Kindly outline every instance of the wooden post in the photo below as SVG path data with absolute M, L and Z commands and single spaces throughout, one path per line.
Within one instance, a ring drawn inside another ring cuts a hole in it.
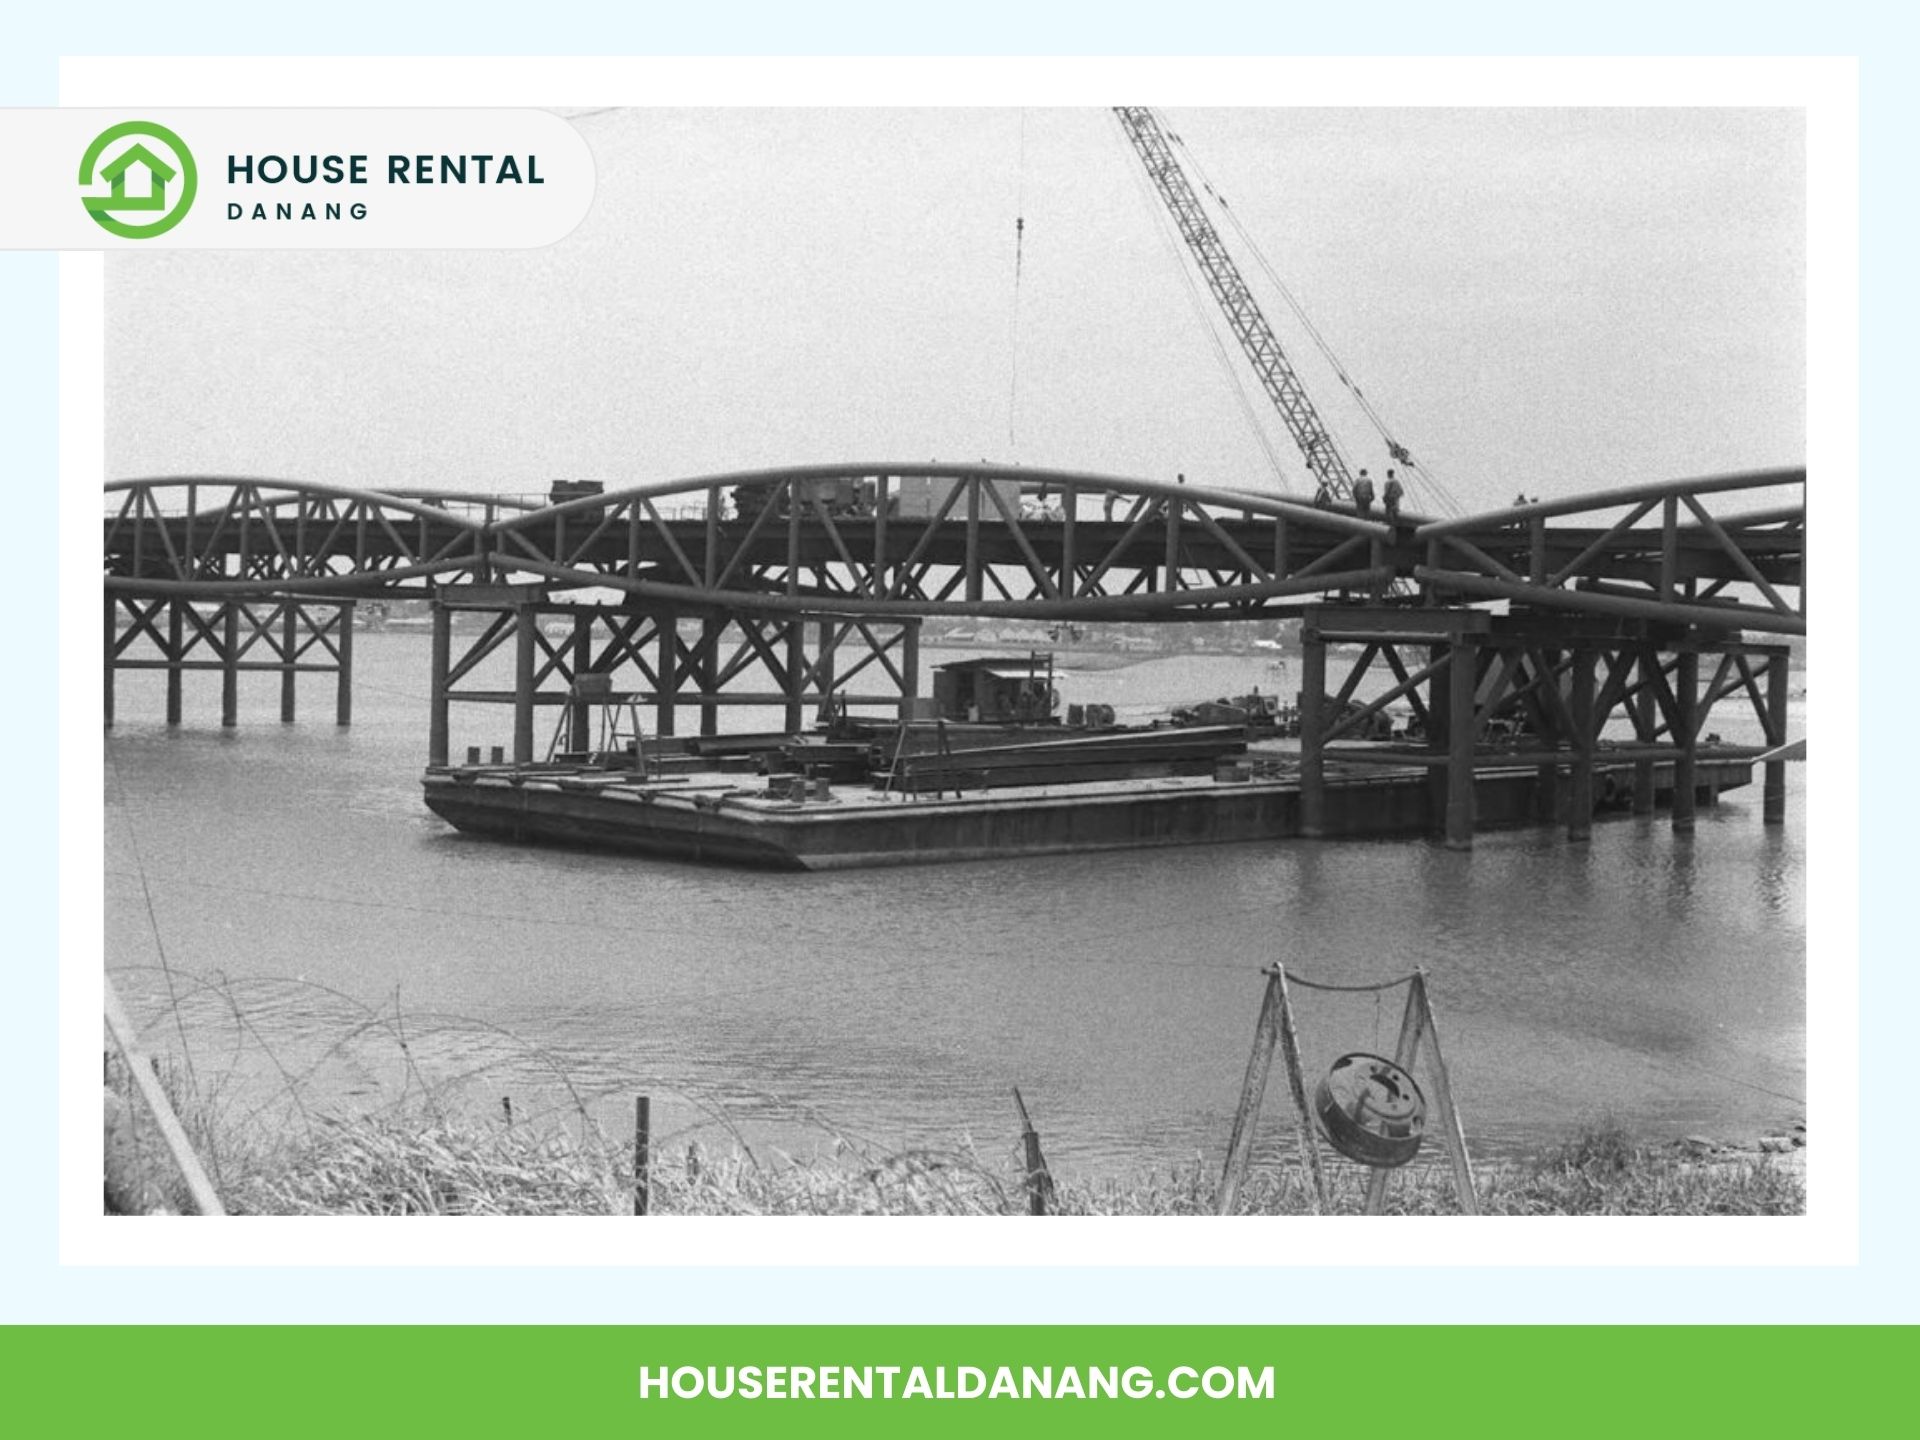
M 1430 757 L 1436 758 L 1450 751 L 1450 681 L 1451 649 L 1443 644 L 1428 645 L 1428 664 L 1432 673 L 1427 685 L 1427 748 Z M 1449 774 L 1445 764 L 1429 763 L 1426 767 L 1430 833 L 1437 837 L 1445 835 Z
M 680 685 L 680 668 L 678 664 L 678 612 L 669 610 L 661 613 L 657 621 L 657 642 L 656 673 L 658 681 L 658 702 L 656 708 L 656 735 L 664 737 L 675 735 L 677 702 Z
M 1268 970 L 1266 987 L 1243 1085 L 1230 1133 L 1225 1164 L 1217 1198 L 1216 1214 L 1232 1215 L 1249 1164 L 1254 1135 L 1279 1034 L 1282 997 L 1278 970 Z
M 633 1175 L 634 1216 L 649 1215 L 650 1195 L 650 1099 L 646 1095 L 636 1098 Z
M 1408 993 L 1393 1060 L 1403 1070 L 1412 1075 L 1424 1027 L 1423 1012 L 1416 990 L 1418 976 L 1408 982 Z M 1366 1192 L 1364 1214 L 1377 1215 L 1383 1213 L 1386 1193 L 1393 1170 L 1379 1166 L 1371 1171 Z
M 350 726 L 352 721 L 352 683 L 354 619 L 355 607 L 352 601 L 341 603 L 338 609 L 338 665 L 336 707 L 336 725 L 342 727 Z
M 1280 998 L 1280 1039 L 1283 1061 L 1298 1120 L 1298 1144 L 1313 1185 L 1316 1214 L 1329 1213 L 1331 1202 L 1319 1154 L 1316 1128 L 1306 1093 L 1304 1076 L 1283 966 L 1275 965 Z
M 103 1002 L 106 1025 L 121 1055 L 127 1071 L 154 1120 L 198 1213 L 215 1217 L 227 1213 L 216 1192 L 170 1102 L 149 1057 L 138 1045 L 137 1035 L 109 977 L 104 984 Z
M 1559 820 L 1560 771 L 1557 758 L 1536 764 L 1535 776 L 1534 815 L 1543 824 L 1552 825 Z M 1553 651 L 1543 649 L 1525 651 L 1526 661 L 1532 669 L 1530 678 L 1542 686 L 1553 684 Z M 1539 737 L 1540 743 L 1550 750 L 1557 750 L 1559 739 L 1557 719 L 1550 708 L 1542 706 L 1540 717 L 1546 724 Z
M 901 672 L 905 688 L 903 693 L 900 719 L 904 721 L 910 718 L 912 708 L 911 701 L 918 697 L 919 654 L 921 621 L 916 617 L 902 622 L 905 626 L 902 643 L 902 659 Z
M 1080 493 L 1078 487 L 1070 483 L 1063 487 L 1061 546 L 1059 588 L 1061 599 L 1066 600 L 1074 599 L 1077 589 L 1077 512 Z
M 983 482 L 976 476 L 954 482 L 966 486 L 964 574 L 966 600 L 978 603 L 983 597 L 983 579 L 980 567 L 980 486 Z
M 1575 841 L 1588 840 L 1591 835 L 1594 789 L 1593 785 L 1595 681 L 1596 651 L 1584 647 L 1575 650 L 1572 657 L 1570 709 L 1573 726 L 1572 755 L 1568 824 L 1568 839 Z
M 801 697 L 805 670 L 805 621 L 798 618 L 791 618 L 785 623 L 786 641 L 785 731 L 790 735 L 799 733 L 804 724 L 804 709 Z
M 1465 639 L 1456 639 L 1451 648 L 1449 691 L 1446 839 L 1447 848 L 1464 850 L 1472 848 L 1475 823 L 1475 784 L 1474 761 L 1475 737 L 1476 647 Z
M 182 719 L 183 643 L 184 619 L 187 602 L 181 599 L 174 599 L 168 602 L 168 634 L 165 714 L 167 726 L 178 727 Z
M 103 686 L 104 721 L 106 728 L 111 729 L 115 721 L 115 689 L 119 599 L 109 592 L 105 597 L 104 618 L 104 663 Z
M 1182 503 L 1177 499 L 1165 503 L 1165 521 L 1163 579 L 1162 590 L 1170 594 L 1179 588 L 1179 554 L 1181 531 Z
M 1767 668 L 1767 738 L 1770 746 L 1777 747 L 1787 744 L 1789 720 L 1789 657 L 1783 654 L 1769 657 Z M 1764 767 L 1763 798 L 1763 825 L 1784 825 L 1786 814 L 1786 762 L 1769 760 Z
M 297 711 L 297 672 L 295 667 L 298 650 L 298 626 L 300 607 L 298 601 L 286 600 L 279 606 L 280 654 L 281 669 L 280 684 L 280 719 L 283 724 L 295 723 Z
M 431 622 L 429 745 L 428 765 L 445 765 L 449 762 L 450 726 L 451 609 L 437 597 L 432 603 Z
M 537 614 L 534 605 L 522 602 L 516 608 L 515 688 L 514 695 L 513 763 L 517 765 L 531 764 L 534 752 L 534 706 Z
M 239 605 L 233 601 L 221 606 L 222 638 L 221 664 L 222 691 L 221 728 L 235 728 L 238 724 L 238 687 Z
M 701 691 L 703 699 L 700 710 L 700 735 L 713 736 L 718 733 L 718 707 L 711 698 L 718 691 L 719 648 L 726 626 L 725 620 L 709 612 L 702 617 L 702 632 Z
M 591 611 L 581 610 L 574 613 L 571 640 L 571 672 L 573 696 L 569 709 L 569 749 L 576 752 L 587 752 L 593 747 L 592 723 L 592 705 L 580 695 L 579 681 L 592 667 L 592 633 L 593 617 Z
M 1661 602 L 1673 602 L 1677 597 L 1678 573 L 1678 523 L 1679 501 L 1677 496 L 1667 496 L 1662 503 L 1662 554 L 1658 578 L 1657 597 Z
M 1638 664 L 1639 693 L 1633 699 L 1633 717 L 1637 743 L 1644 746 L 1653 745 L 1657 726 L 1657 697 L 1653 677 L 1659 672 L 1660 664 L 1657 650 L 1649 645 L 1641 648 Z M 1655 764 L 1651 758 L 1635 762 L 1632 812 L 1636 815 L 1651 815 L 1655 808 Z
M 1300 832 L 1303 837 L 1320 838 L 1325 831 L 1324 709 L 1326 678 L 1326 643 L 1317 628 L 1310 623 L 1301 632 L 1303 650 L 1302 683 L 1300 698 Z
M 1452 1165 L 1458 1199 L 1463 1214 L 1475 1215 L 1479 1213 L 1477 1193 L 1460 1117 L 1455 1103 L 1425 980 L 1425 970 L 1419 970 L 1411 983 L 1420 1008 L 1422 1029 L 1429 1040 L 1428 1073 L 1441 1114 L 1443 1139 Z
M 820 695 L 822 705 L 828 704 L 833 696 L 837 663 L 837 624 L 831 617 L 824 617 L 818 621 L 817 639 L 818 645 L 815 672 L 815 687 Z
M 1046 1216 L 1054 1191 L 1054 1184 L 1042 1152 L 1039 1134 L 1034 1128 L 1020 1092 L 1016 1085 L 1013 1089 L 1013 1096 L 1021 1121 L 1026 1171 L 1025 1184 L 1028 1194 L 1028 1214 L 1035 1216 Z
M 1697 743 L 1696 707 L 1698 690 L 1698 652 L 1689 644 L 1679 652 L 1675 678 L 1675 692 L 1678 734 L 1673 737 L 1677 746 L 1674 764 L 1671 810 L 1672 825 L 1675 832 L 1690 833 L 1695 827 L 1696 806 L 1695 799 Z

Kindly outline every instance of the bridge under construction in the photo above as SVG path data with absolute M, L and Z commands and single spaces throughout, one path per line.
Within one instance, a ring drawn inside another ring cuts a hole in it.
M 1300 833 L 1323 832 L 1328 758 L 1426 767 L 1436 828 L 1454 845 L 1470 845 L 1489 726 L 1518 713 L 1529 737 L 1520 758 L 1563 780 L 1569 829 L 1584 834 L 1603 729 L 1624 720 L 1635 738 L 1604 757 L 1672 774 L 1674 825 L 1691 827 L 1700 742 L 1716 705 L 1748 705 L 1766 739 L 1764 819 L 1784 819 L 1790 637 L 1805 635 L 1804 469 L 1779 469 L 1623 486 L 1476 515 L 1435 519 L 1176 483 L 1011 466 L 849 463 L 711 476 L 618 489 L 560 484 L 549 497 L 364 490 L 264 479 L 196 475 L 108 484 L 104 528 L 106 718 L 113 723 L 117 671 L 164 671 L 167 723 L 181 723 L 183 674 L 205 669 L 222 675 L 222 724 L 237 724 L 240 673 L 278 673 L 283 720 L 294 720 L 300 673 L 332 676 L 337 722 L 351 722 L 353 606 L 411 596 L 433 601 L 427 763 L 447 764 L 450 708 L 459 703 L 509 707 L 514 762 L 534 760 L 540 712 L 565 706 L 575 738 L 588 728 L 585 678 L 635 699 L 659 736 L 718 734 L 722 706 L 776 707 L 791 731 L 817 708 L 907 714 L 921 692 L 920 623 L 942 617 L 1176 624 L 1287 618 L 1301 621 Z M 1369 717 L 1397 701 L 1411 708 L 1425 738 L 1418 748 L 1356 743 Z M 512 688 L 475 689 L 475 670 L 500 653 L 512 656 Z M 1354 699 L 1376 665 L 1393 684 L 1364 705 Z M 479 612 L 479 628 L 453 625 L 459 611 Z

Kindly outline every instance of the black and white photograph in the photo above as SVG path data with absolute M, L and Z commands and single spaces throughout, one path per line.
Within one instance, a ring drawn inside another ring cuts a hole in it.
M 355 251 L 316 249 L 118 251 L 105 257 L 104 714 L 105 1211 L 325 1216 L 1806 1216 L 1809 1072 L 1807 511 L 1852 477 L 1808 473 L 1808 116 L 1760 105 L 1294 106 L 1265 106 L 553 108 L 591 148 L 597 188 L 579 228 L 544 249 Z

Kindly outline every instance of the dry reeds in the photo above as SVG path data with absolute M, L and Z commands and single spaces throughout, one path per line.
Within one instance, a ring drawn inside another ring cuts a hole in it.
M 295 1215 L 626 1215 L 632 1208 L 633 1148 L 607 1139 L 558 1060 L 490 1027 L 464 1027 L 463 1038 L 483 1029 L 497 1054 L 549 1066 L 568 1103 L 516 1120 L 513 1106 L 464 1104 L 461 1086 L 486 1070 L 484 1064 L 438 1080 L 423 1072 L 418 1051 L 455 1025 L 452 1018 L 400 1014 L 397 997 L 391 1010 L 342 1012 L 342 1026 L 314 1025 L 305 1057 L 269 1054 L 270 1101 L 242 1101 L 220 1067 L 160 1064 L 160 1075 L 231 1213 Z M 782 1102 L 822 1136 L 813 1153 L 797 1155 L 750 1146 L 721 1102 L 682 1095 L 702 1117 L 697 1129 L 724 1142 L 711 1156 L 683 1131 L 651 1149 L 649 1210 L 656 1215 L 1025 1215 L 1025 1161 L 1011 1125 L 1002 1145 L 983 1157 L 968 1139 L 948 1148 L 891 1148 L 855 1137 L 802 1107 Z M 1480 1166 L 1481 1211 L 1495 1215 L 1779 1215 L 1805 1212 L 1805 1173 L 1792 1158 L 1741 1152 L 1705 1160 L 1681 1147 L 1654 1148 L 1638 1143 L 1618 1125 L 1601 1123 L 1535 1162 Z M 1079 1216 L 1212 1215 L 1216 1201 L 1219 1166 L 1198 1156 L 1191 1165 L 1115 1179 L 1056 1177 L 1052 1213 Z M 1250 1215 L 1312 1214 L 1312 1186 L 1295 1160 L 1271 1158 L 1254 1166 L 1239 1194 L 1238 1211 Z M 324 1113 L 307 1091 L 324 1066 L 345 1063 L 371 1075 L 384 1058 L 393 1075 L 381 1103 L 346 1116 Z M 1438 1163 L 1399 1171 L 1387 1193 L 1388 1214 L 1455 1214 L 1458 1208 L 1448 1168 Z M 166 1171 L 137 1130 L 130 1141 L 141 1209 L 183 1208 Z M 219 980 L 199 983 L 199 1003 L 231 1015 L 235 1035 L 264 1045 L 237 989 Z M 1360 1213 L 1368 1172 L 1344 1162 L 1328 1166 L 1333 1213 Z

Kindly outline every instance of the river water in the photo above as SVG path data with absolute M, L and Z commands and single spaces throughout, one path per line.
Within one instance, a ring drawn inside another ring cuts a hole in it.
M 427 637 L 390 630 L 357 635 L 354 726 L 332 725 L 332 678 L 304 680 L 299 724 L 278 724 L 278 677 L 242 676 L 242 726 L 220 733 L 216 676 L 188 676 L 185 728 L 163 727 L 159 676 L 122 676 L 106 772 L 106 962 L 155 1050 L 184 1056 L 230 1120 L 273 1126 L 321 1113 L 430 1103 L 490 1116 L 587 1115 L 620 1135 L 638 1093 L 652 1096 L 656 1141 L 811 1152 L 846 1138 L 892 1147 L 972 1145 L 997 1162 L 1018 1133 L 1009 1087 L 1021 1087 L 1056 1171 L 1089 1177 L 1147 1170 L 1222 1154 L 1269 961 L 1322 982 L 1356 983 L 1426 968 L 1455 1092 L 1476 1154 L 1537 1150 L 1586 1122 L 1613 1117 L 1645 1136 L 1753 1137 L 1803 1116 L 1805 939 L 1803 767 L 1790 766 L 1789 824 L 1762 827 L 1758 775 L 1677 839 L 1664 817 L 1605 819 L 1583 845 L 1547 829 L 1483 833 L 1469 854 L 1418 841 L 1238 844 L 811 875 L 771 874 L 469 840 L 429 815 L 418 797 L 426 729 Z M 1064 695 L 1132 710 L 1290 684 L 1262 658 L 1187 655 L 1061 678 Z M 1401 1000 L 1296 992 L 1308 1079 L 1346 1050 L 1392 1050 Z M 455 706 L 454 748 L 509 740 L 507 709 Z M 1728 739 L 1758 740 L 1758 727 L 1727 709 L 1709 723 Z M 1283 1127 L 1288 1113 L 1278 1074 L 1266 1114 Z M 740 729 L 771 721 L 734 711 Z

